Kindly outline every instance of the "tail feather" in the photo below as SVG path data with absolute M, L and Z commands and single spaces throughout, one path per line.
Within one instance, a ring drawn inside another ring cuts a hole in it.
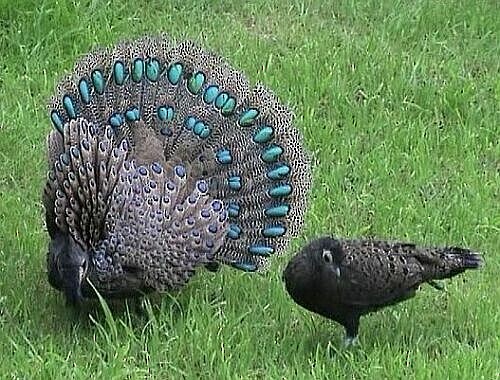
M 461 273 L 469 269 L 479 269 L 483 264 L 483 259 L 481 254 L 466 248 L 454 247 L 446 247 L 438 250 L 439 255 L 441 258 L 440 263 L 435 268 L 436 272 L 434 278 L 449 278 Z
M 108 124 L 114 132 L 113 142 L 117 145 L 125 138 L 128 143 L 129 158 L 145 165 L 157 162 L 167 170 L 178 164 L 184 165 L 188 174 L 187 182 L 178 198 L 182 200 L 200 179 L 209 183 L 209 196 L 223 201 L 229 217 L 226 240 L 218 252 L 217 260 L 245 270 L 263 269 L 270 254 L 282 254 L 290 238 L 297 235 L 303 223 L 305 200 L 311 184 L 310 160 L 303 147 L 301 134 L 293 127 L 293 114 L 286 106 L 282 105 L 271 91 L 259 84 L 252 88 L 243 74 L 229 66 L 221 57 L 205 51 L 190 41 L 176 43 L 164 36 L 146 37 L 135 41 L 118 43 L 115 48 L 98 50 L 84 57 L 76 64 L 72 74 L 61 81 L 49 107 L 52 121 L 57 130 L 63 134 L 70 120 L 82 118 L 97 128 L 97 135 L 103 135 Z M 53 138 L 50 155 L 51 163 L 55 162 L 69 144 Z M 78 145 L 79 141 L 72 141 L 69 145 Z
M 484 261 L 480 253 L 469 251 L 467 252 L 462 253 L 462 260 L 464 268 L 469 269 L 476 269 L 482 267 Z

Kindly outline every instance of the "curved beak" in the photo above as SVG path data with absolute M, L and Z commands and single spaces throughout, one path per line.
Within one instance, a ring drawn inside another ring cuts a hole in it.
M 61 257 L 60 266 L 60 272 L 62 279 L 63 290 L 68 304 L 75 306 L 80 306 L 83 300 L 82 287 L 83 282 L 86 280 L 89 260 L 88 255 L 84 250 L 75 243 L 70 248 L 65 255 Z
M 62 272 L 64 293 L 66 297 L 67 304 L 75 306 L 81 306 L 83 299 L 83 297 L 81 289 L 83 281 L 85 280 L 86 272 L 85 268 L 86 264 L 82 263 L 82 265 L 78 266 L 72 266 L 64 268 Z

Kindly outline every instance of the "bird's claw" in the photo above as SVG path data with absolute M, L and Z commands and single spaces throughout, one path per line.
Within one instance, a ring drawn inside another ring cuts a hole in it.
M 345 348 L 346 348 L 357 345 L 358 343 L 358 336 L 353 336 L 355 337 L 349 336 L 345 336 L 343 344 Z

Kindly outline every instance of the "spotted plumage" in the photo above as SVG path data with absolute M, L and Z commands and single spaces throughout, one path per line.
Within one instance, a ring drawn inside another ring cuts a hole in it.
M 54 127 L 48 137 L 49 171 L 43 197 L 48 231 L 51 239 L 47 261 L 49 282 L 63 292 L 71 303 L 80 303 L 83 298 L 94 296 L 90 283 L 105 297 L 126 297 L 152 291 L 168 291 L 183 286 L 201 265 L 215 271 L 220 262 L 250 272 L 264 269 L 269 256 L 282 254 L 289 240 L 301 229 L 310 182 L 310 164 L 299 133 L 293 126 L 293 114 L 263 85 L 251 87 L 243 74 L 230 67 L 224 60 L 189 41 L 175 43 L 165 35 L 120 43 L 109 49 L 101 49 L 87 55 L 78 61 L 72 73 L 61 81 L 49 106 L 50 118 Z
M 421 284 L 425 282 L 435 285 L 434 280 L 450 278 L 469 269 L 478 268 L 483 261 L 480 254 L 467 249 L 452 247 L 420 247 L 414 244 L 376 240 L 345 240 L 328 237 L 322 237 L 308 243 L 288 264 L 283 274 L 286 289 L 295 302 L 305 308 L 335 321 L 344 326 L 347 334 L 346 339 L 347 344 L 354 342 L 358 334 L 359 319 L 363 315 L 400 302 L 413 297 Z

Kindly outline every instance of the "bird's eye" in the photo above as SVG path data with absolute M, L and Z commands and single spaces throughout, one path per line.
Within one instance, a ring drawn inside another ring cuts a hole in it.
M 328 264 L 332 263 L 333 259 L 332 256 L 331 251 L 327 250 L 324 250 L 322 254 L 323 260 Z

